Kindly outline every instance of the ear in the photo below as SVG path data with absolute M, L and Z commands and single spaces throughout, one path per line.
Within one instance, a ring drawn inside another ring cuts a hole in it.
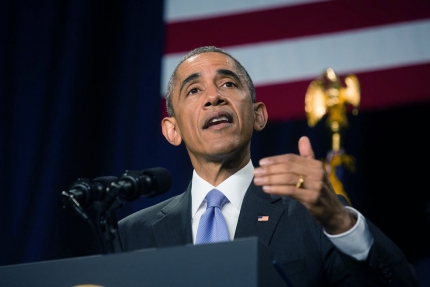
M 176 120 L 174 117 L 165 117 L 162 121 L 161 126 L 162 124 L 162 132 L 165 137 L 169 143 L 173 145 L 178 146 L 180 145 L 182 141 L 182 137 L 177 129 L 177 125 Z
M 268 115 L 266 107 L 264 103 L 258 102 L 260 103 L 254 103 L 254 109 L 255 117 L 254 124 L 254 128 L 256 131 L 260 131 L 264 128 L 266 124 L 268 119 Z

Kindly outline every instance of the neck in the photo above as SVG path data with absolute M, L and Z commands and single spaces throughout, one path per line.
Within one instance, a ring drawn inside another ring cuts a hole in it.
M 206 181 L 214 186 L 217 186 L 229 177 L 244 167 L 249 163 L 250 159 L 250 155 L 249 151 L 241 155 L 236 155 L 233 157 L 227 157 L 221 160 L 219 158 L 218 160 L 203 158 L 196 158 L 198 157 L 191 158 L 192 164 L 197 174 Z

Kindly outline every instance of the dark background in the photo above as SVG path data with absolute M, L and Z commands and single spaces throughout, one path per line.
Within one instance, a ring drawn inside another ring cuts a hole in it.
M 142 198 L 125 204 L 116 214 L 119 219 L 133 212 L 184 191 L 191 179 L 192 169 L 184 147 L 172 147 L 162 136 L 160 126 L 163 104 L 160 95 L 160 73 L 163 48 L 163 1 L 35 1 L 0 1 L 0 150 L 1 214 L 0 265 L 6 265 L 82 256 L 102 253 L 88 224 L 69 208 L 63 209 L 59 201 L 59 194 L 78 178 L 94 178 L 107 175 L 118 176 L 128 169 L 140 170 L 157 166 L 166 167 L 172 174 L 173 186 L 167 193 L 153 198 Z M 383 109 L 360 111 L 357 116 L 349 116 L 350 126 L 345 135 L 344 147 L 347 153 L 355 157 L 357 172 L 345 174 L 345 187 L 353 205 L 391 237 L 419 271 L 430 256 L 430 192 L 427 182 L 430 169 L 430 141 L 428 136 L 430 93 L 427 101 Z M 324 158 L 330 147 L 329 133 L 322 121 L 313 129 L 308 126 L 305 118 L 289 122 L 270 122 L 262 132 L 255 134 L 251 148 L 254 165 L 262 157 L 282 153 L 297 152 L 297 141 L 301 135 L 310 136 L 317 158 Z

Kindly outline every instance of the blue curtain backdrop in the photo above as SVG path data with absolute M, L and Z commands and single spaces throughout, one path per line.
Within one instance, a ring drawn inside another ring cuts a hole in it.
M 119 219 L 135 211 L 182 192 L 187 186 L 191 178 L 192 169 L 184 146 L 172 147 L 162 136 L 160 126 L 162 102 L 160 98 L 160 69 L 163 50 L 163 1 L 156 0 L 134 1 L 59 1 L 24 0 L 20 1 L 0 1 L 0 155 L 1 211 L 0 265 L 4 265 L 98 254 L 102 251 L 89 226 L 70 209 L 63 209 L 59 201 L 59 194 L 78 178 L 94 178 L 107 175 L 118 176 L 128 169 L 139 170 L 157 166 L 166 167 L 172 174 L 173 186 L 167 193 L 153 198 L 142 198 L 125 204 L 117 213 Z M 344 174 L 344 183 L 353 205 L 372 220 L 400 246 L 411 261 L 418 262 L 430 254 L 429 211 L 430 193 L 427 186 L 430 141 L 427 135 L 429 101 L 391 109 L 360 112 L 357 116 L 350 116 L 350 127 L 345 135 L 344 146 L 346 152 L 356 158 L 357 172 Z M 296 151 L 299 136 L 308 135 L 314 145 L 317 158 L 323 159 L 330 148 L 330 136 L 322 120 L 314 129 L 307 126 L 306 119 L 290 122 L 270 122 L 262 132 L 255 134 L 251 147 L 254 165 L 261 157 Z
M 3 184 L 0 208 L 2 214 L 0 263 L 7 264 L 59 258 L 99 252 L 90 229 L 70 210 L 63 210 L 59 202 L 59 194 L 73 181 L 79 177 L 92 178 L 103 175 L 118 176 L 127 169 L 141 169 L 154 166 L 159 163 L 156 153 L 161 134 L 159 130 L 160 106 L 160 62 L 163 44 L 163 1 L 154 0 L 138 1 L 89 1 L 25 0 L 21 1 L 2 1 L 0 12 L 1 49 L 0 82 L 1 103 L 0 108 L 1 121 L 0 128 L 0 177 Z

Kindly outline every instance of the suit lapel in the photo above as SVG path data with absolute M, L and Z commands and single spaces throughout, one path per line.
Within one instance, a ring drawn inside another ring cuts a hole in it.
M 281 200 L 279 197 L 275 198 L 263 192 L 261 187 L 256 187 L 252 181 L 245 195 L 242 205 L 235 234 L 235 238 L 257 236 L 264 244 L 269 245 L 271 239 L 279 220 L 286 209 L 272 204 Z M 268 221 L 258 221 L 258 216 L 268 216 Z
M 191 212 L 191 182 L 190 184 L 185 192 L 174 199 L 160 211 L 163 215 L 161 219 L 154 223 L 153 228 L 155 239 L 156 237 L 157 247 L 161 247 L 187 244 L 192 242 Z
M 285 207 L 280 207 L 274 204 L 282 199 L 278 197 L 272 197 L 262 191 L 261 187 L 258 187 L 251 183 L 245 195 L 242 205 L 234 238 L 240 238 L 253 236 L 257 236 L 264 244 L 269 245 L 278 222 L 282 215 L 285 211 Z M 186 191 L 174 199 L 160 211 L 162 215 L 161 219 L 154 223 L 153 228 L 154 236 L 157 243 L 157 247 L 161 247 L 188 244 L 192 244 L 191 209 L 191 182 Z M 268 216 L 268 221 L 258 221 L 258 216 Z

